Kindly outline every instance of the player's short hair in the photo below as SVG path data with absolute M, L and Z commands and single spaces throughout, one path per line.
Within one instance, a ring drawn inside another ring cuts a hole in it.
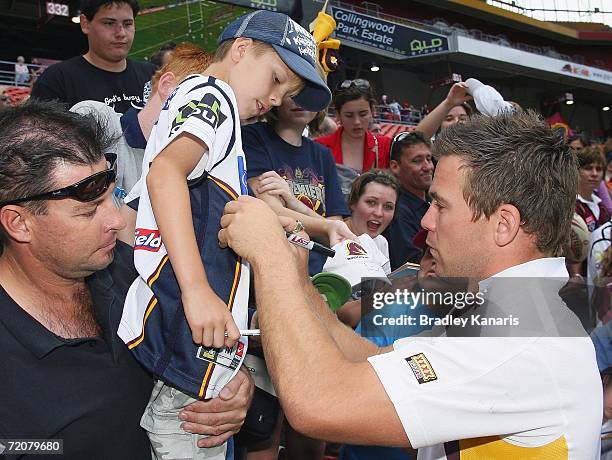
M 538 249 L 544 253 L 557 253 L 566 239 L 574 211 L 577 185 L 577 160 L 564 143 L 551 129 L 541 116 L 531 110 L 522 112 L 505 112 L 493 117 L 475 115 L 463 124 L 456 124 L 441 131 L 433 146 L 434 157 L 458 156 L 463 163 L 465 174 L 463 197 L 472 210 L 474 221 L 482 217 L 489 218 L 503 203 L 510 203 L 520 211 L 522 229 L 527 233 L 535 236 Z
M 152 90 L 156 92 L 159 80 L 164 73 L 172 72 L 175 76 L 178 83 L 188 76 L 192 74 L 202 74 L 210 64 L 213 58 L 212 54 L 205 50 L 191 43 L 186 42 L 180 44 L 174 49 L 173 54 L 169 61 L 158 70 L 155 73 L 151 79 Z
M 0 202 L 44 193 L 57 188 L 56 168 L 62 164 L 83 165 L 93 165 L 100 161 L 115 143 L 116 139 L 110 135 L 106 120 L 100 119 L 91 114 L 85 115 L 67 111 L 63 104 L 56 102 L 30 100 L 25 104 L 0 110 L 0 198 Z M 21 203 L 33 214 L 43 214 L 47 212 L 46 200 Z M 7 241 L 4 229 L 0 225 L 0 253 Z
M 108 6 L 118 6 L 124 4 L 129 5 L 133 12 L 134 19 L 137 16 L 140 9 L 140 7 L 137 0 L 82 0 L 80 6 L 81 15 L 82 14 L 86 17 L 88 21 L 92 21 L 100 8 Z

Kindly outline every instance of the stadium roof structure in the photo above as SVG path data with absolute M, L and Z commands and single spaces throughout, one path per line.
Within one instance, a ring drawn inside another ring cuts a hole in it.
M 416 1 L 447 10 L 470 15 L 476 18 L 510 27 L 533 34 L 575 44 L 583 43 L 587 41 L 602 43 L 607 42 L 612 43 L 612 29 L 602 24 L 600 29 L 596 30 L 585 23 L 555 22 L 539 20 L 528 16 L 491 5 L 482 0 L 416 0 Z
M 415 0 L 412 5 L 395 3 L 388 0 L 378 0 L 376 9 L 366 8 L 355 0 L 350 2 L 331 1 L 332 14 L 338 23 L 335 35 L 343 41 L 343 45 L 371 53 L 378 63 L 404 68 L 447 66 L 447 73 L 451 65 L 454 73 L 457 65 L 507 76 L 541 80 L 571 88 L 578 88 L 612 94 L 612 64 L 608 50 L 612 40 L 597 34 L 608 34 L 607 30 L 582 29 L 570 24 L 549 23 L 498 8 L 477 0 Z M 581 36 L 582 32 L 589 33 L 594 40 Z M 422 8 L 415 8 L 419 3 L 428 4 Z M 393 16 L 385 13 L 392 10 Z

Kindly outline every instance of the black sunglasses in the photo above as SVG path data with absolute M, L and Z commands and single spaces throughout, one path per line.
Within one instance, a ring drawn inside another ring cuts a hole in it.
M 403 141 L 408 138 L 416 136 L 415 132 L 409 131 L 404 131 L 394 136 L 389 152 L 392 154 L 394 150 L 396 144 L 397 144 Z
M 36 195 L 0 202 L 0 207 L 7 205 L 30 201 L 47 200 L 55 200 L 67 198 L 71 198 L 83 202 L 93 201 L 103 195 L 108 189 L 111 184 L 115 182 L 116 178 L 116 171 L 113 169 L 108 169 L 103 171 L 96 173 L 76 183 L 66 187 L 52 191 Z
M 368 89 L 370 88 L 370 84 L 368 80 L 362 79 L 357 79 L 353 80 L 346 80 L 342 82 L 339 86 L 339 88 L 343 89 L 347 89 L 351 87 L 352 86 L 354 86 L 360 89 Z

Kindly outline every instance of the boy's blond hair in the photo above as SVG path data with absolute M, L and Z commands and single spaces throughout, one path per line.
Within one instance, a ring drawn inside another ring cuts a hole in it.
M 178 45 L 174 50 L 171 59 L 156 72 L 151 79 L 152 88 L 153 92 L 157 91 L 157 86 L 162 75 L 168 72 L 172 72 L 175 76 L 178 83 L 191 74 L 203 74 L 208 66 L 213 62 L 213 55 L 209 52 L 189 42 L 185 42 Z
M 234 38 L 229 40 L 226 40 L 220 43 L 213 57 L 212 62 L 221 62 L 228 54 L 235 40 Z M 277 53 L 270 44 L 257 40 L 253 39 L 253 44 L 250 50 L 257 56 L 261 56 L 267 53 L 272 52 Z M 304 81 L 295 72 L 291 71 L 289 72 L 290 93 L 298 93 L 304 88 Z

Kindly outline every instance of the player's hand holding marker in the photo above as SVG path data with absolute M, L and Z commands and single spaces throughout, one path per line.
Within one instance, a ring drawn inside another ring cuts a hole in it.
M 201 287 L 182 291 L 182 296 L 183 308 L 192 333 L 193 341 L 205 347 L 212 347 L 216 348 L 227 347 L 231 347 L 237 342 L 240 337 L 240 333 L 227 306 L 210 288 Z
M 287 236 L 286 232 L 293 233 L 298 225 L 295 219 L 276 215 L 272 209 L 263 201 L 249 196 L 241 196 L 236 200 L 229 202 L 225 207 L 225 212 L 221 219 L 221 229 L 219 233 L 219 242 L 222 247 L 230 246 L 235 252 L 253 264 L 264 263 L 285 263 L 282 258 L 277 257 L 287 246 Z M 292 244 L 292 252 L 300 264 L 307 260 L 308 251 L 298 250 L 296 246 Z M 297 234 L 307 240 L 308 236 L 303 230 Z

